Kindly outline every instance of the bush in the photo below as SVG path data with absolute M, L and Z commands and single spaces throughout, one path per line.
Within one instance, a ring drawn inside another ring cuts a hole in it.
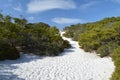
M 98 47 L 97 54 L 100 54 L 100 57 L 104 57 L 109 55 L 109 49 L 107 45 L 102 45 L 99 49 Z
M 120 75 L 119 77 L 120 73 L 120 65 L 119 67 L 117 66 L 116 65 L 115 71 L 112 76 L 111 80 L 120 80 Z
M 112 58 L 116 67 L 115 70 L 115 71 L 112 76 L 111 80 L 120 80 L 120 45 L 119 47 L 115 49 L 111 56 L 112 56 Z
M 62 35 L 69 38 L 71 38 L 73 37 L 73 32 L 69 31 L 68 31 Z
M 86 33 L 81 34 L 79 38 L 79 45 L 87 52 L 91 52 L 95 50 L 97 50 L 100 45 L 100 41 L 98 40 L 98 36 L 96 32 L 96 35 L 94 31 L 94 33 L 90 32 L 86 32 Z
M 114 42 L 110 42 L 107 44 L 103 45 L 98 48 L 97 53 L 98 54 L 100 54 L 100 57 L 104 57 L 110 55 L 113 51 L 115 49 L 118 47 L 118 44 Z
M 56 29 L 58 28 L 54 26 L 52 27 L 45 23 L 39 22 L 41 23 L 27 23 L 27 20 L 24 18 L 13 18 L 8 15 L 8 16 L 3 16 L 3 20 L 0 21 L 0 60 L 9 59 L 17 59 L 19 56 L 19 52 L 21 51 L 25 53 L 31 53 L 36 54 L 40 56 L 42 55 L 47 56 L 53 56 L 57 55 L 63 51 L 65 50 L 63 49 L 70 47 L 69 42 L 63 40 L 61 36 L 60 37 L 59 29 Z M 9 17 L 9 20 L 8 18 Z
M 71 46 L 67 40 L 64 40 L 64 44 L 63 42 L 64 48 L 70 48 Z
M 12 47 L 8 44 L 0 44 L 0 60 L 6 60 L 4 59 L 14 60 L 20 57 L 19 52 L 15 49 L 17 48 Z

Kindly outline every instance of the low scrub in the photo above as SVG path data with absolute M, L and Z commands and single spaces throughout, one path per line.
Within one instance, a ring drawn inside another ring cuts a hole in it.
M 15 49 L 17 48 L 12 47 L 8 44 L 4 44 L 0 45 L 0 60 L 6 60 L 4 59 L 14 60 L 20 57 L 19 52 Z
M 115 71 L 112 76 L 111 80 L 120 80 L 120 46 L 117 48 L 116 48 L 112 54 L 112 58 L 116 67 L 115 70 Z

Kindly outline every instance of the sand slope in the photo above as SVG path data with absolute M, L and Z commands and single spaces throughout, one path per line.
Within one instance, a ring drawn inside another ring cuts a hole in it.
M 8 60 L 6 61 L 1 61 L 0 64 L 0 80 L 109 80 L 109 79 L 111 75 L 114 70 L 114 65 L 110 57 L 102 58 L 98 57 L 96 54 L 92 53 L 87 53 L 85 52 L 81 49 L 79 49 L 79 46 L 77 42 L 70 40 L 72 39 L 64 38 L 63 36 L 63 38 L 68 40 L 72 46 L 72 48 L 68 49 L 66 49 L 64 53 L 63 52 L 60 56 L 54 57 L 40 57 L 36 56 L 26 55 L 21 54 L 21 58 L 17 60 L 13 61 Z

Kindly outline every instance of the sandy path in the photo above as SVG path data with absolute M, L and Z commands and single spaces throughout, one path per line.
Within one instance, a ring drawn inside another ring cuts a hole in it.
M 43 57 L 41 58 L 36 56 L 32 56 L 22 55 L 23 56 L 19 59 L 15 61 L 4 61 L 0 62 L 0 80 L 107 80 L 109 79 L 111 75 L 114 70 L 114 66 L 113 63 L 109 57 L 105 58 L 101 58 L 97 56 L 93 53 L 86 53 L 81 49 L 79 49 L 77 42 L 71 40 L 66 38 L 63 38 L 68 40 L 72 46 L 72 48 L 70 49 L 64 50 L 66 51 L 59 56 L 57 57 Z

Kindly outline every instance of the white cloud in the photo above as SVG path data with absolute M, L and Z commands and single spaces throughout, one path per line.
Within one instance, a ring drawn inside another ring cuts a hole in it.
M 34 13 L 41 12 L 54 9 L 72 9 L 76 8 L 76 3 L 75 5 L 74 1 L 70 0 L 32 0 L 28 3 L 27 7 L 28 9 L 26 10 L 30 13 Z
M 57 18 L 53 18 L 52 21 L 58 24 L 65 24 L 74 23 L 78 23 L 83 22 L 83 20 L 74 18 L 69 18 L 59 17 L 55 17 Z
M 22 11 L 22 7 L 20 3 L 16 6 L 12 8 L 15 10 L 21 12 Z
M 87 9 L 97 4 L 99 2 L 95 1 L 91 1 L 93 2 L 86 3 L 81 5 L 80 8 L 81 9 L 83 9 L 81 10 Z
M 34 20 L 34 17 L 29 17 L 28 19 L 30 20 Z

